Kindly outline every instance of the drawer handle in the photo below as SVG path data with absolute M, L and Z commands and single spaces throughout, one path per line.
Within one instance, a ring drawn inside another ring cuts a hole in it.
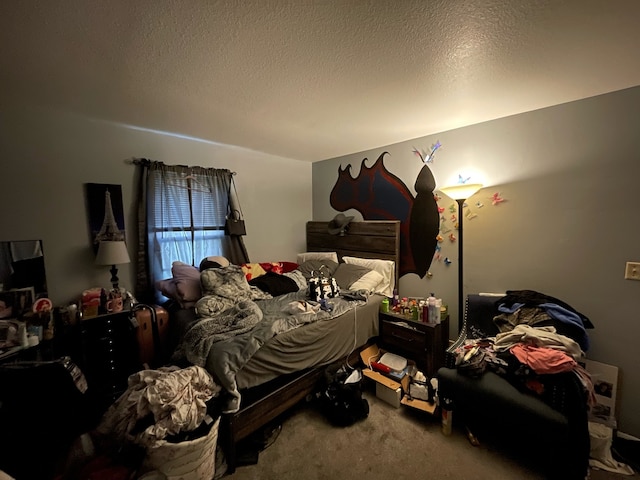
M 391 335 L 403 341 L 409 342 L 413 342 L 415 340 L 412 338 L 405 337 L 394 332 L 391 332 Z

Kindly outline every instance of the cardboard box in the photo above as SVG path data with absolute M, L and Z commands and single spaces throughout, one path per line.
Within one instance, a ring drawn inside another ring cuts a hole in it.
M 360 352 L 360 356 L 365 366 L 363 370 L 363 375 L 375 381 L 376 385 L 376 397 L 388 403 L 396 408 L 399 408 L 403 393 L 408 389 L 409 376 L 407 375 L 399 382 L 367 367 L 371 361 L 376 361 L 386 352 L 375 345 L 366 348 Z
M 436 407 L 435 403 L 432 404 L 423 400 L 409 399 L 405 394 L 409 389 L 409 384 L 411 379 L 409 375 L 405 375 L 403 379 L 399 382 L 392 379 L 379 372 L 373 370 L 368 367 L 371 361 L 377 361 L 387 351 L 374 344 L 364 349 L 360 352 L 360 356 L 365 366 L 362 372 L 364 376 L 369 378 L 376 382 L 376 397 L 384 401 L 397 408 L 399 408 L 401 404 L 433 414 Z M 413 360 L 407 359 L 409 368 L 416 363 Z
M 434 403 L 430 403 L 426 401 L 417 399 L 410 399 L 405 395 L 401 400 L 401 404 L 432 414 L 435 412 L 436 406 L 435 401 Z
M 402 390 L 400 386 L 395 390 L 379 383 L 376 383 L 376 397 L 382 400 L 396 408 L 400 408 L 402 396 Z

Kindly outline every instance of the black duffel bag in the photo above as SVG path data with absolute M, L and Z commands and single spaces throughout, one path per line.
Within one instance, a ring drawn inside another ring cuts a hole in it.
M 342 365 L 331 365 L 324 371 L 324 384 L 319 393 L 320 407 L 323 414 L 334 426 L 348 426 L 366 418 L 369 413 L 369 403 L 362 395 L 362 374 L 360 370 L 348 370 Z M 350 375 L 355 375 L 355 380 Z

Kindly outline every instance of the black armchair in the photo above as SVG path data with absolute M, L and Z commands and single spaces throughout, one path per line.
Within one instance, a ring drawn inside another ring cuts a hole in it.
M 452 403 L 454 424 L 463 425 L 480 440 L 486 439 L 515 448 L 518 454 L 524 453 L 547 471 L 549 478 L 584 479 L 588 472 L 589 442 L 586 396 L 583 385 L 573 372 L 550 374 L 545 377 L 545 396 L 539 396 L 489 368 L 479 375 L 469 375 L 458 370 L 455 364 L 456 349 L 465 344 L 467 339 L 478 339 L 493 337 L 499 332 L 493 320 L 499 312 L 496 306 L 501 297 L 497 296 L 473 294 L 467 296 L 462 328 L 458 339 L 447 349 L 446 366 L 439 369 L 437 376 L 440 402 Z

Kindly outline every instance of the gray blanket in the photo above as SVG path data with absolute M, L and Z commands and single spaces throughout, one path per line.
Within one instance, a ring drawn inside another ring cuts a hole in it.
M 308 300 L 308 294 L 306 289 L 272 298 L 267 294 L 250 287 L 240 267 L 232 265 L 228 267 L 207 270 L 200 275 L 204 295 L 196 304 L 198 319 L 191 325 L 174 354 L 174 360 L 185 358 L 195 365 L 204 366 L 231 395 L 225 413 L 235 412 L 239 409 L 240 397 L 236 382 L 236 375 L 262 345 L 274 336 L 313 322 L 328 321 L 365 302 L 365 297 L 355 300 L 336 298 L 329 300 L 333 307 L 331 311 L 320 310 L 316 313 L 290 313 L 292 302 Z
M 351 301 L 340 298 L 330 299 L 334 309 L 330 312 L 321 310 L 317 313 L 306 313 L 292 314 L 286 313 L 289 305 L 292 301 L 307 300 L 307 290 L 303 290 L 276 297 L 270 300 L 259 300 L 255 302 L 263 313 L 263 319 L 249 332 L 235 336 L 233 338 L 212 344 L 205 368 L 213 374 L 232 397 L 228 403 L 225 413 L 238 411 L 240 403 L 240 395 L 236 382 L 236 375 L 262 345 L 275 335 L 318 321 L 328 321 L 365 302 L 361 300 Z
M 226 310 L 209 317 L 203 317 L 192 325 L 185 335 L 178 354 L 182 356 L 195 365 L 204 367 L 211 347 L 214 343 L 232 338 L 249 331 L 259 322 L 263 319 L 263 313 L 254 301 L 244 299 L 239 301 Z

